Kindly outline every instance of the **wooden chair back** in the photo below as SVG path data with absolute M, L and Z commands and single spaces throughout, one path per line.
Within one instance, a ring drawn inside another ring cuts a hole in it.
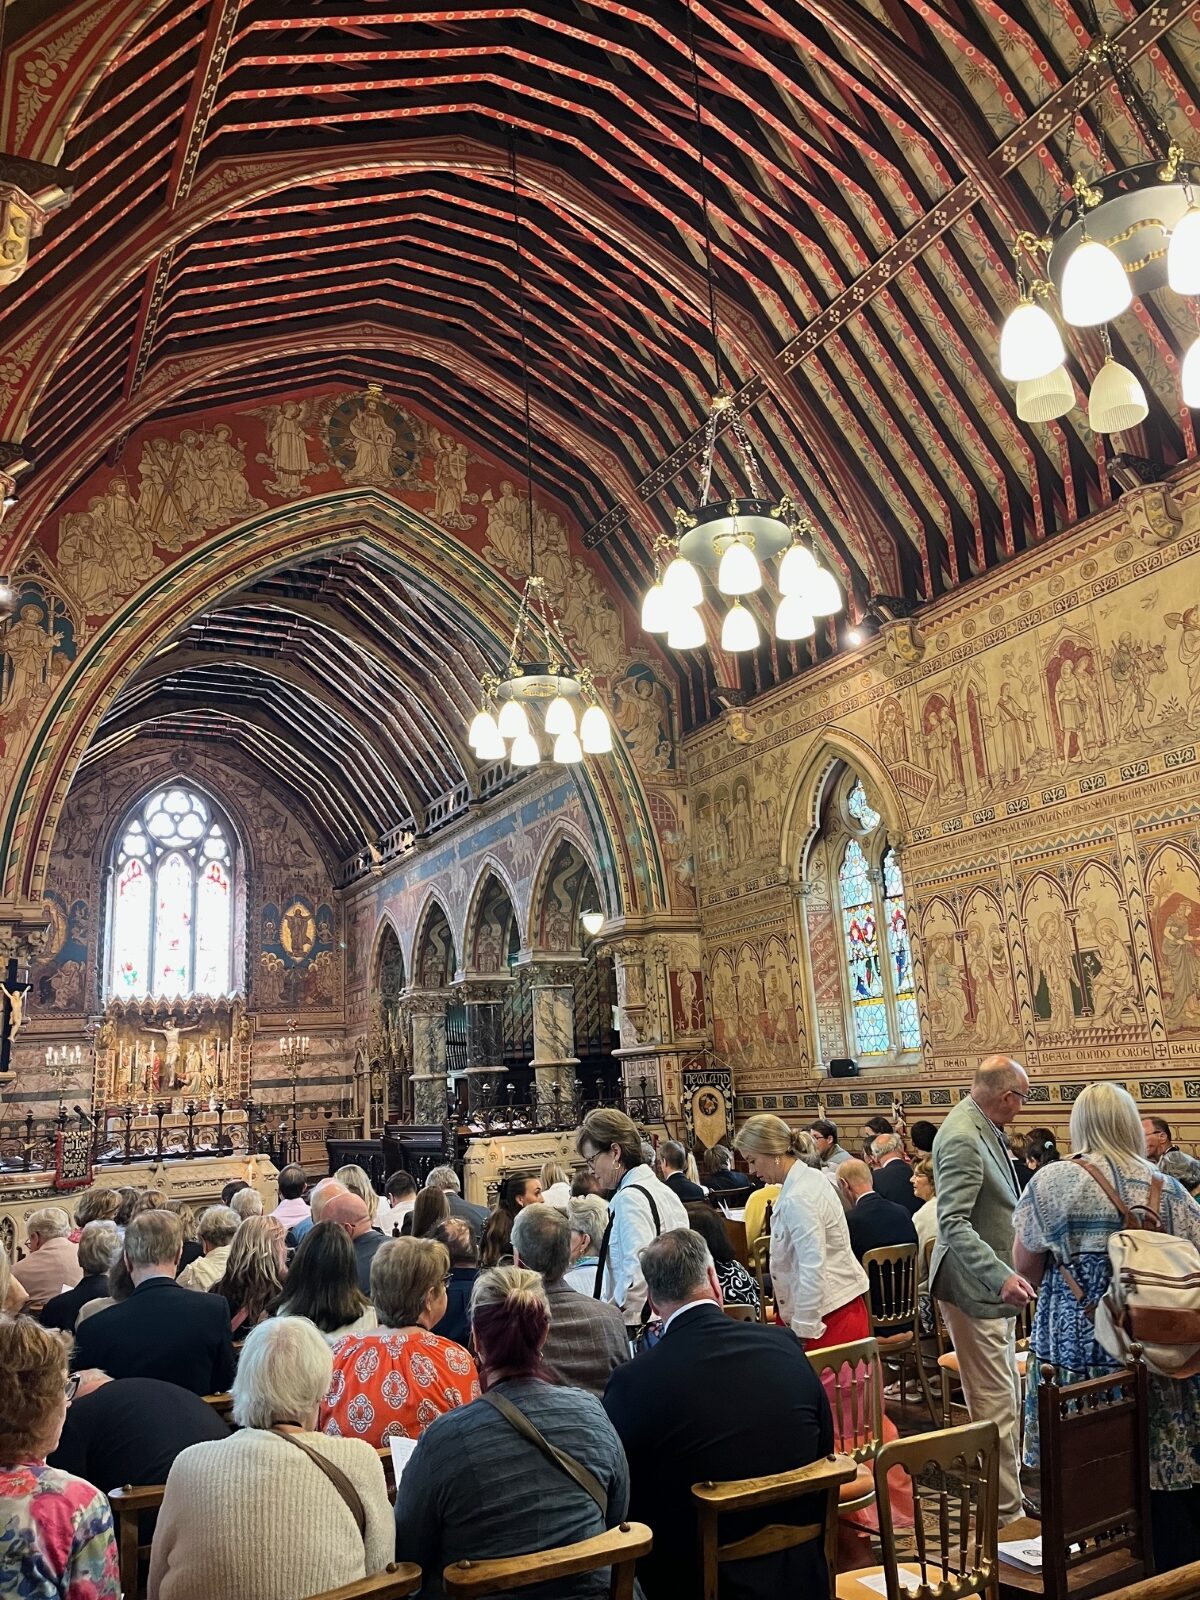
M 422 1569 L 413 1563 L 390 1563 L 383 1572 L 308 1598 L 308 1600 L 398 1600 L 418 1593 L 422 1583 Z
M 137 1600 L 146 1592 L 139 1581 L 142 1561 L 149 1558 L 150 1544 L 140 1542 L 141 1515 L 161 1508 L 166 1485 L 140 1486 L 127 1486 L 107 1492 L 114 1520 L 122 1591 L 126 1600 Z
M 231 1392 L 226 1391 L 205 1395 L 203 1398 L 205 1403 L 211 1407 L 228 1425 L 233 1426 L 231 1414 L 233 1401 Z
M 999 1600 L 997 1540 L 999 1493 L 999 1434 L 995 1423 L 989 1421 L 897 1439 L 879 1449 L 874 1466 L 883 1562 L 889 1600 L 903 1600 L 897 1562 L 918 1567 L 922 1600 L 961 1600 L 964 1595 L 976 1594 Z M 910 1476 L 913 1496 L 915 1554 L 898 1554 L 888 1484 L 888 1473 L 898 1466 Z
M 721 1564 L 780 1552 L 819 1540 L 823 1543 L 829 1583 L 829 1600 L 834 1600 L 837 1569 L 838 1498 L 841 1485 L 854 1479 L 858 1467 L 849 1455 L 834 1455 L 799 1469 L 764 1477 L 716 1483 L 708 1482 L 693 1485 L 692 1494 L 697 1506 L 702 1572 L 702 1600 L 718 1600 Z M 805 1523 L 770 1523 L 747 1536 L 723 1545 L 718 1537 L 720 1516 L 801 1500 L 813 1496 L 823 1496 L 820 1521 Z
M 1106 1562 L 1100 1584 L 1069 1584 L 1069 1573 L 1113 1552 L 1128 1551 L 1127 1567 L 1116 1569 L 1116 1579 L 1131 1582 L 1153 1572 L 1148 1536 L 1150 1507 L 1147 1371 L 1139 1351 L 1130 1367 L 1101 1378 L 1060 1386 L 1054 1366 L 1041 1366 L 1038 1399 L 1042 1479 L 1042 1575 L 1046 1596 L 1061 1600 L 1108 1590 L 1115 1579 L 1111 1562 Z
M 884 1414 L 882 1364 L 876 1339 L 868 1339 L 812 1350 L 807 1356 L 819 1379 L 827 1372 L 832 1376 L 832 1385 L 825 1383 L 831 1406 L 835 1449 L 861 1464 L 873 1461 L 883 1443 L 883 1422 Z
M 770 1268 L 770 1236 L 769 1231 L 759 1236 L 749 1248 L 751 1269 L 757 1281 L 763 1317 L 767 1321 L 767 1307 L 773 1303 L 772 1295 L 767 1286 Z
M 723 1308 L 725 1315 L 734 1320 L 752 1322 L 756 1320 L 754 1307 L 748 1305 L 736 1304 L 725 1304 Z
M 915 1330 L 918 1312 L 918 1247 L 914 1242 L 901 1245 L 875 1248 L 865 1253 L 861 1262 L 870 1282 L 867 1300 L 872 1335 L 883 1336 Z
M 558 1581 L 584 1573 L 611 1568 L 610 1600 L 633 1600 L 636 1562 L 650 1553 L 653 1535 L 647 1525 L 627 1522 L 590 1539 L 526 1555 L 479 1561 L 459 1561 L 444 1568 L 443 1585 L 447 1600 L 470 1600 L 499 1592 L 529 1588 L 533 1585 Z

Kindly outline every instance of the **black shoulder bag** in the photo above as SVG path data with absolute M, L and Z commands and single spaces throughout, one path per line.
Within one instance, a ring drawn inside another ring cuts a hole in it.
M 590 1470 L 572 1456 L 552 1445 L 521 1410 L 504 1397 L 492 1391 L 482 1394 L 481 1399 L 495 1409 L 523 1437 L 531 1443 L 550 1461 L 586 1492 L 599 1508 L 602 1517 L 607 1525 L 608 1496 L 603 1487 Z

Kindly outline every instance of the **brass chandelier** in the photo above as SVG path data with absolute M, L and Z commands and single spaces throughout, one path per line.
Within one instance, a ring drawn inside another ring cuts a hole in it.
M 612 727 L 595 691 L 591 670 L 585 667 L 577 672 L 568 665 L 566 651 L 558 641 L 559 627 L 544 579 L 536 574 L 532 441 L 529 369 L 515 137 L 509 142 L 526 450 L 529 565 L 503 675 L 481 674 L 482 702 L 469 728 L 468 741 L 480 761 L 499 761 L 507 755 L 514 767 L 535 767 L 543 760 L 542 734 L 553 741 L 550 758 L 559 765 L 577 765 L 586 754 L 603 754 L 612 751 Z
M 781 599 L 775 614 L 775 635 L 783 641 L 812 637 L 816 618 L 834 615 L 842 609 L 843 596 L 831 572 L 815 559 L 813 525 L 787 496 L 778 501 L 766 495 L 760 470 L 744 420 L 722 382 L 720 343 L 717 324 L 712 244 L 693 10 L 688 6 L 693 102 L 699 167 L 714 396 L 706 423 L 702 457 L 700 502 L 691 509 L 676 511 L 674 535 L 660 534 L 654 543 L 654 580 L 642 603 L 641 621 L 646 632 L 664 634 L 671 648 L 702 648 L 708 640 L 699 607 L 705 601 L 700 568 L 715 576 L 716 589 L 734 602 L 722 621 L 721 648 L 729 653 L 757 649 L 762 640 L 756 616 L 742 601 L 763 587 L 762 561 L 783 553 L 777 577 Z M 717 436 L 727 424 L 750 492 L 744 497 L 710 500 Z

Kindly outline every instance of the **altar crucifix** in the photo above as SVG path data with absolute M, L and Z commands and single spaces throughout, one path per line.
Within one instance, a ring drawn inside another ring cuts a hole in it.
M 7 962 L 4 980 L 0 982 L 0 1081 L 13 1071 L 13 1048 L 18 1036 L 28 1019 L 27 1014 L 28 997 L 32 986 L 29 981 L 18 978 L 18 961 L 11 957 Z

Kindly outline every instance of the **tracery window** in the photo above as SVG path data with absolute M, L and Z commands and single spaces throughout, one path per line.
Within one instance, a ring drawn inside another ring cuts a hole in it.
M 842 829 L 849 834 L 840 852 L 838 875 L 843 956 L 856 1054 L 861 1057 L 880 1057 L 920 1049 L 920 1035 L 913 981 L 903 880 L 899 862 L 885 835 L 880 815 L 871 807 L 861 780 L 848 773 L 839 793 Z
M 156 791 L 131 812 L 114 846 L 109 991 L 116 997 L 222 995 L 232 990 L 234 855 L 232 833 L 207 800 L 179 785 Z

